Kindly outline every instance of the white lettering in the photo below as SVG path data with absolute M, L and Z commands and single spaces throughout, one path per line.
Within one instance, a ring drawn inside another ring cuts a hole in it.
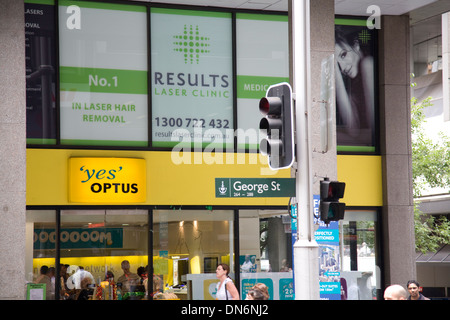
M 81 11 L 79 6 L 75 5 L 72 5 L 67 8 L 66 13 L 72 15 L 67 18 L 66 25 L 69 30 L 71 30 L 75 29 L 80 30 L 81 28 Z
M 366 24 L 369 29 L 381 29 L 380 18 L 381 14 L 381 10 L 379 6 L 375 5 L 370 5 L 367 9 L 366 13 L 371 13 L 372 15 L 367 19 Z

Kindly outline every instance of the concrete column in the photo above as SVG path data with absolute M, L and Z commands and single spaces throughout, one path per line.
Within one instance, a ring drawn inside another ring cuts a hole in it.
M 323 78 L 322 74 L 323 70 L 322 62 L 335 55 L 335 41 L 334 37 L 335 29 L 335 23 L 334 0 L 311 0 L 310 17 L 310 24 L 311 76 L 311 136 L 310 138 L 312 150 L 312 172 L 314 176 L 313 183 L 313 194 L 320 194 L 320 183 L 321 177 L 328 177 L 332 180 L 337 180 L 337 175 L 336 139 L 335 118 L 336 112 L 334 87 L 326 103 L 321 90 Z M 328 151 L 323 153 L 321 140 L 323 132 L 321 134 L 321 109 L 326 107 L 329 114 L 333 117 L 332 121 L 331 136 L 328 142 Z M 334 68 L 334 57 L 331 64 Z M 334 80 L 330 83 L 334 86 Z
M 24 2 L 15 0 L 0 0 L 0 7 L 0 133 L 1 140 L 0 147 L 0 261 L 1 265 L 0 280 L 0 300 L 7 299 L 25 299 L 25 217 L 26 199 L 25 195 L 26 185 L 26 112 L 25 53 L 24 26 Z
M 379 32 L 379 92 L 380 114 L 380 139 L 383 168 L 383 195 L 384 203 L 382 211 L 383 225 L 382 226 L 385 285 L 398 284 L 405 286 L 407 281 L 416 277 L 415 253 L 414 221 L 413 210 L 411 145 L 410 91 L 409 32 L 409 16 L 383 16 L 381 28 Z
M 442 73 L 443 95 L 444 121 L 450 121 L 450 12 L 442 14 Z

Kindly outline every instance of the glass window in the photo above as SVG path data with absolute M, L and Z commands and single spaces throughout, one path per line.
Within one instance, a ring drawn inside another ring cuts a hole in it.
M 288 15 L 266 15 L 258 14 L 236 13 L 236 53 L 237 75 L 237 109 L 238 129 L 236 133 L 238 140 L 238 149 L 256 151 L 259 144 L 259 123 L 261 115 L 258 109 L 259 100 L 264 97 L 269 86 L 281 82 L 289 82 L 289 48 Z
M 41 3 L 29 3 L 25 2 L 25 31 L 26 75 L 26 98 L 27 144 L 56 144 L 56 119 L 55 98 L 56 94 L 55 90 L 56 86 L 55 82 L 57 69 L 56 67 L 55 50 L 56 37 L 55 26 L 55 9 L 54 5 Z
M 342 237 L 341 254 L 342 260 L 341 277 L 342 295 L 343 299 L 352 300 L 369 300 L 376 299 L 378 294 L 377 289 L 380 289 L 380 271 L 377 260 L 378 244 L 377 234 L 378 226 L 377 215 L 375 211 L 346 211 L 344 220 L 341 225 L 341 233 Z
M 55 242 L 56 238 L 55 233 L 56 211 L 52 210 L 27 210 L 26 219 L 26 265 L 27 295 L 27 299 L 42 299 L 51 300 L 55 299 L 55 288 L 56 266 L 55 261 L 56 251 Z M 33 287 L 34 283 L 39 285 Z
M 61 275 L 64 279 L 64 286 L 61 290 L 61 299 L 80 300 L 88 299 L 97 300 L 138 300 L 146 298 L 148 258 L 148 210 L 64 210 L 61 212 L 60 251 Z
M 293 291 L 292 254 L 292 238 L 291 219 L 289 215 L 274 214 L 259 210 L 240 210 L 239 219 L 240 234 L 239 236 L 240 242 L 239 246 L 240 250 L 239 263 L 240 261 L 241 298 L 245 299 L 249 293 L 255 297 L 261 295 L 265 296 L 270 300 L 292 300 L 294 297 Z M 260 290 L 253 288 L 256 284 L 266 289 Z
M 156 147 L 205 148 L 217 149 L 233 148 L 234 135 L 233 112 L 233 83 L 232 24 L 231 13 L 222 12 L 152 8 L 151 14 L 152 104 L 152 145 Z
M 127 5 L 79 1 L 60 1 L 59 12 L 60 72 L 60 112 L 61 144 L 74 145 L 99 145 L 144 147 L 148 145 L 147 48 L 147 18 L 145 6 Z
M 161 210 L 154 210 L 153 215 L 153 286 L 152 293 L 153 299 L 210 300 L 215 299 L 217 279 L 215 271 L 219 263 L 226 263 L 231 269 L 230 277 L 234 279 L 234 226 L 233 211 Z

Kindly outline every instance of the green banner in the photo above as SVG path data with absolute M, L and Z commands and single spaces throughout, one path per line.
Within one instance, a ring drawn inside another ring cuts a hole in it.
M 283 77 L 273 77 L 255 76 L 237 75 L 237 98 L 254 99 L 260 99 L 265 96 L 268 88 L 272 85 L 283 82 L 289 82 L 289 78 Z
M 246 198 L 257 197 L 291 197 L 296 195 L 296 185 L 295 178 L 215 178 L 215 190 L 216 198 L 230 198 L 242 197 Z
M 60 91 L 66 91 L 89 92 L 116 93 L 137 94 L 147 94 L 147 71 L 111 69 L 91 68 L 83 68 L 60 66 Z
M 58 1 L 59 6 L 68 6 L 75 5 L 79 7 L 86 8 L 99 9 L 114 10 L 127 11 L 142 12 L 146 12 L 146 7 L 139 5 L 118 4 L 112 3 L 105 3 L 90 1 L 79 1 L 63 0 Z

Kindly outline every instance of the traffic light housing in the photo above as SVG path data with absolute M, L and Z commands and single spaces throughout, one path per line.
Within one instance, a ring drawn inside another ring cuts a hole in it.
M 260 153 L 264 155 L 268 156 L 269 167 L 275 170 L 289 168 L 294 163 L 294 141 L 293 137 L 294 133 L 294 121 L 292 97 L 292 89 L 288 83 L 280 83 L 269 87 L 265 97 L 261 98 L 259 105 L 259 110 L 265 116 L 261 119 L 259 127 L 261 131 L 266 131 L 266 136 L 260 142 Z
M 320 219 L 327 224 L 331 221 L 336 221 L 344 219 L 345 207 L 345 203 L 339 202 L 339 199 L 344 197 L 345 187 L 345 183 L 337 181 L 330 181 L 326 178 L 320 182 L 320 203 L 319 207 L 320 215 Z

